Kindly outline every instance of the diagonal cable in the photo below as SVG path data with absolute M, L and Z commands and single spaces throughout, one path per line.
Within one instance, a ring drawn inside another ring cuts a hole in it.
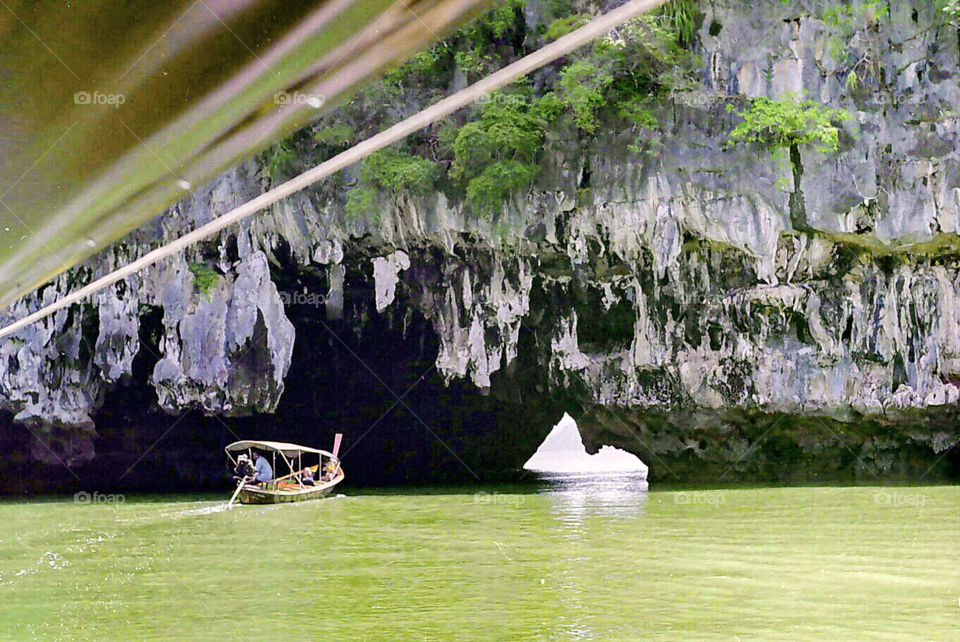
M 221 216 L 73 292 L 36 312 L 0 328 L 0 338 L 6 337 L 27 325 L 47 316 L 112 284 L 225 228 L 262 210 L 276 202 L 352 165 L 373 153 L 390 145 L 510 83 L 592 41 L 620 25 L 662 4 L 664 0 L 631 0 L 625 4 L 593 20 L 584 26 L 425 109 Z

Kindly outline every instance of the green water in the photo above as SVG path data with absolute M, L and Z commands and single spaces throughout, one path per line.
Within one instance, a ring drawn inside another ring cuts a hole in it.
M 960 639 L 960 487 L 876 488 L 846 487 L 637 492 L 629 479 L 517 488 L 484 487 L 486 494 L 440 489 L 361 494 L 344 488 L 346 496 L 294 505 L 217 510 L 222 500 L 129 498 L 121 505 L 76 504 L 72 501 L 0 503 L 0 639 L 211 639 L 446 640 L 831 639 Z

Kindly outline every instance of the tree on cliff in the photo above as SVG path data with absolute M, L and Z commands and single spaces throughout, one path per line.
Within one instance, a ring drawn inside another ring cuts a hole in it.
M 795 229 L 804 229 L 807 225 L 801 185 L 803 169 L 800 147 L 813 144 L 817 150 L 826 153 L 837 152 L 839 145 L 839 122 L 850 118 L 850 114 L 844 109 L 832 109 L 812 100 L 793 97 L 782 100 L 759 97 L 751 100 L 747 109 L 738 112 L 732 104 L 727 106 L 728 111 L 736 113 L 744 119 L 729 134 L 726 144 L 755 143 L 774 149 L 788 149 L 793 172 L 793 191 L 790 195 L 790 216 Z

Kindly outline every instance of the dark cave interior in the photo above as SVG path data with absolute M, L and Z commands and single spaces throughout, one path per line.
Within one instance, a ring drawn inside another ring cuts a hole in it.
M 0 461 L 0 489 L 10 494 L 60 492 L 95 489 L 101 491 L 184 492 L 223 489 L 230 484 L 223 447 L 238 439 L 279 440 L 330 449 L 336 432 L 344 433 L 341 455 L 349 484 L 363 486 L 442 482 L 452 484 L 520 478 L 522 465 L 562 414 L 558 406 L 541 407 L 504 401 L 497 388 L 509 389 L 509 398 L 517 399 L 516 380 L 508 381 L 509 369 L 495 380 L 493 390 L 481 390 L 467 380 L 444 381 L 433 365 L 439 345 L 430 322 L 415 310 L 373 312 L 371 288 L 348 271 L 344 297 L 363 323 L 329 317 L 323 304 L 288 305 L 287 314 L 297 330 L 294 351 L 283 394 L 274 413 L 243 417 L 207 416 L 197 408 L 170 416 L 158 406 L 156 393 L 148 381 L 157 359 L 162 313 L 159 308 L 147 308 L 141 318 L 141 348 L 133 362 L 132 375 L 106 393 L 94 418 L 96 428 L 94 460 L 65 466 L 39 463 L 30 458 L 30 441 L 39 438 L 13 422 L 11 413 L 0 415 L 0 445 L 8 455 Z M 278 279 L 278 288 L 327 292 L 326 278 L 302 271 L 292 280 Z

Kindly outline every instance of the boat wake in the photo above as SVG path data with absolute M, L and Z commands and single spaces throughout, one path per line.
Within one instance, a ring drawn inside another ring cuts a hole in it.
M 228 508 L 227 502 L 211 504 L 198 507 L 162 513 L 161 518 L 167 519 L 193 516 L 200 515 L 214 514 L 226 511 Z
M 186 516 L 191 515 L 204 515 L 218 513 L 228 510 L 229 506 L 226 502 L 225 503 L 217 504 L 200 508 L 184 510 L 177 514 Z

